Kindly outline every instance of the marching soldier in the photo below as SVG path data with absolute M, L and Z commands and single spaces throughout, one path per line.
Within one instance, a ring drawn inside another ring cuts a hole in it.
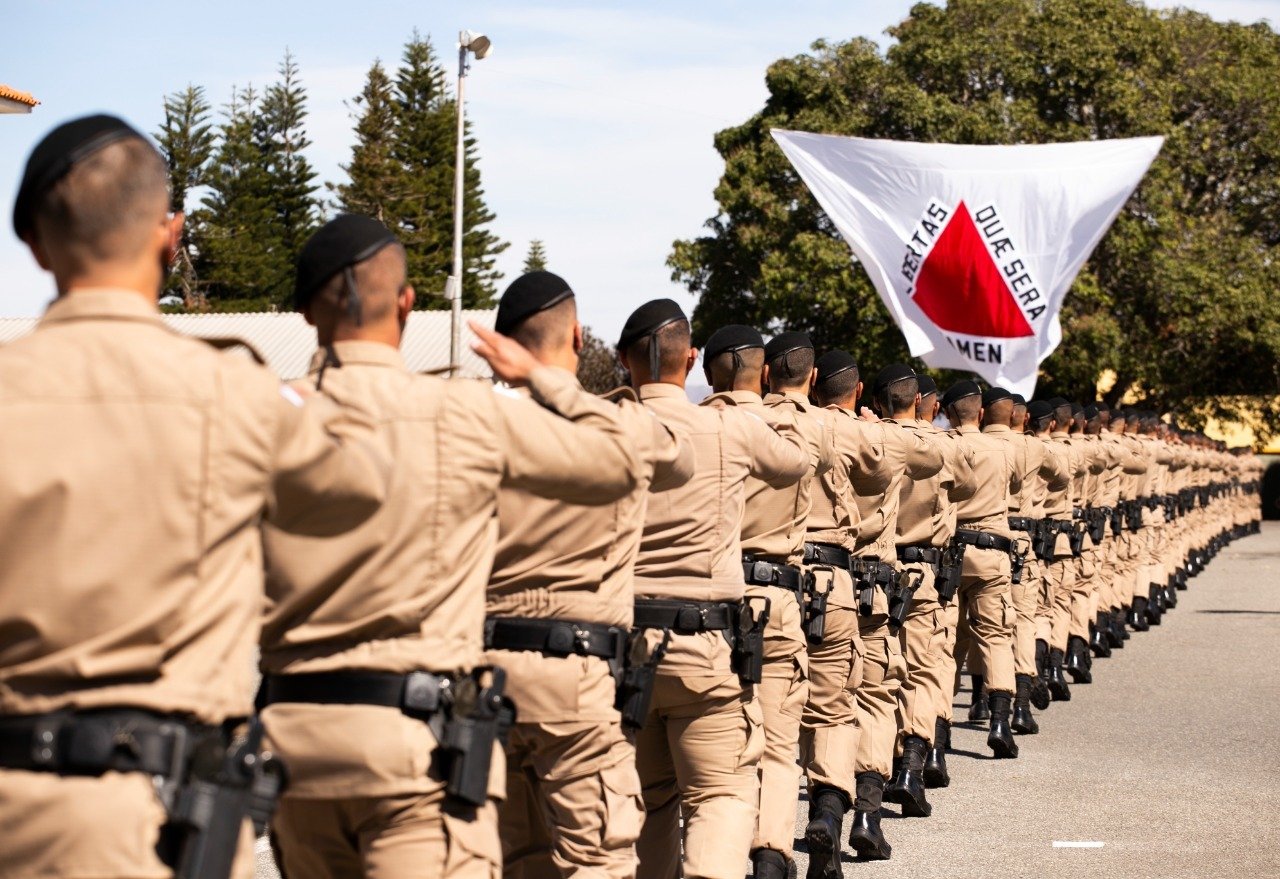
M 643 402 L 668 426 L 691 437 L 695 452 L 694 475 L 684 486 L 650 497 L 635 568 L 635 624 L 659 657 L 649 710 L 636 737 L 637 764 L 647 816 L 638 843 L 640 877 L 718 877 L 741 879 L 756 830 L 760 785 L 757 768 L 765 747 L 760 706 L 752 685 L 760 681 L 767 602 L 745 598 L 740 537 L 746 481 L 752 476 L 777 489 L 795 484 L 809 471 L 810 453 L 802 438 L 789 430 L 775 431 L 758 417 L 735 407 L 693 406 L 683 387 L 698 355 L 691 346 L 689 322 L 676 302 L 663 298 L 644 304 L 627 319 L 618 344 L 619 356 Z
M 649 471 L 636 456 L 634 439 L 615 407 L 599 405 L 565 370 L 541 364 L 518 343 L 475 325 L 478 349 L 500 379 L 528 387 L 532 399 L 497 392 L 485 383 L 447 380 L 409 372 L 397 348 L 415 296 L 406 279 L 405 251 L 388 228 L 372 218 L 341 214 L 309 239 L 300 256 L 294 302 L 316 329 L 319 346 L 308 381 L 344 406 L 369 406 L 397 463 L 386 502 L 377 515 L 348 535 L 313 540 L 266 528 L 269 610 L 262 637 L 262 702 L 271 744 L 289 769 L 290 783 L 273 823 L 273 839 L 284 874 L 292 877 L 497 876 L 501 857 L 493 797 L 501 798 L 503 776 L 497 740 L 511 719 L 502 670 L 481 666 L 485 587 L 494 556 L 498 489 L 510 487 L 576 504 L 607 504 L 632 495 Z
M 156 300 L 181 237 L 182 215 L 169 215 L 166 164 L 144 136 L 114 116 L 89 116 L 58 126 L 35 147 L 27 163 L 14 210 L 14 229 L 56 281 L 58 295 L 30 336 L 0 349 L 0 387 L 6 408 L 0 505 L 5 563 L 0 580 L 0 799 L 5 876 L 171 876 L 180 863 L 198 879 L 253 875 L 253 834 L 246 817 L 265 822 L 264 811 L 226 806 L 270 793 L 270 781 L 257 773 L 259 728 L 242 723 L 252 711 L 252 665 L 263 595 L 258 523 L 264 516 L 282 531 L 323 536 L 352 528 L 374 513 L 385 491 L 390 462 L 362 408 L 340 411 L 321 398 L 305 402 L 266 370 L 169 331 L 161 321 Z M 108 524 L 127 513 L 127 525 Z
M 686 436 L 672 432 L 626 388 L 601 399 L 585 398 L 579 405 L 600 408 L 606 417 L 618 418 L 635 443 L 641 466 L 635 490 L 611 504 L 590 506 L 546 498 L 519 486 L 502 487 L 498 502 L 499 541 L 487 591 L 484 663 L 502 667 L 519 713 L 506 745 L 506 798 L 499 810 L 504 875 L 516 878 L 589 874 L 624 879 L 636 873 L 635 843 L 644 817 L 633 747 L 625 734 L 615 702 L 627 659 L 634 604 L 632 572 L 649 495 L 683 485 L 693 473 L 693 447 Z M 542 364 L 575 374 L 583 339 L 573 292 L 560 276 L 542 270 L 518 277 L 500 297 L 495 330 L 520 342 Z

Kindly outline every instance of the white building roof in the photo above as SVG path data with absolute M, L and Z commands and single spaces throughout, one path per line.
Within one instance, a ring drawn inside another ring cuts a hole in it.
M 292 380 L 304 376 L 316 346 L 315 330 L 297 312 L 275 313 L 207 313 L 162 315 L 165 323 L 176 332 L 198 338 L 241 339 L 249 343 L 283 380 Z M 450 333 L 450 313 L 446 311 L 413 311 L 409 317 L 401 349 L 409 370 L 419 372 L 444 369 L 449 365 Z M 494 326 L 495 311 L 463 311 L 462 349 L 460 374 L 465 377 L 486 378 L 492 375 L 484 361 L 471 351 L 470 342 L 474 338 L 465 325 L 469 319 L 488 327 Z M 0 318 L 0 345 L 29 334 L 37 323 L 37 318 Z

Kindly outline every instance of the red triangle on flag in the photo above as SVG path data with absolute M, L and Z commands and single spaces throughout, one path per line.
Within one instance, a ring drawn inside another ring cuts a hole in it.
M 1020 309 L 992 257 L 965 204 L 961 201 L 922 264 L 917 276 L 913 299 L 924 314 L 940 329 L 972 336 L 1011 338 L 1033 336 L 1034 332 Z

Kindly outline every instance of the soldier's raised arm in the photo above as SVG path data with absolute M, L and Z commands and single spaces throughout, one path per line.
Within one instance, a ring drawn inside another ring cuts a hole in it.
M 780 423 L 774 428 L 759 417 L 751 413 L 730 409 L 748 435 L 748 447 L 751 455 L 749 463 L 751 475 L 774 488 L 781 488 L 794 484 L 810 470 L 810 449 L 803 436 L 790 424 Z

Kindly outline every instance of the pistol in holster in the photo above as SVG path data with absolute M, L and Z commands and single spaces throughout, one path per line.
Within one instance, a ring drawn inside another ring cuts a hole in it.
M 1011 584 L 1017 584 L 1021 583 L 1022 578 L 1030 548 L 1030 542 L 1023 538 L 1015 538 L 1011 540 L 1012 548 L 1010 552 L 1011 568 Z
M 1139 501 L 1126 501 L 1126 514 L 1128 529 L 1132 532 L 1136 532 L 1140 530 L 1143 524 L 1143 504 Z
M 505 694 L 506 672 L 497 666 L 478 666 L 468 675 L 459 677 L 445 698 L 447 703 L 442 727 L 438 733 L 439 745 L 434 755 L 441 775 L 446 779 L 446 794 L 469 806 L 480 807 L 487 802 L 494 744 L 505 742 L 508 733 L 515 720 L 515 705 Z
M 764 653 L 764 631 L 769 619 L 771 607 L 771 600 L 765 596 L 751 595 L 743 598 L 738 611 L 737 623 L 732 634 L 731 669 L 736 672 L 744 685 L 762 683 Z
M 1116 506 L 1112 508 L 1111 512 L 1110 523 L 1113 536 L 1118 537 L 1124 529 L 1123 519 L 1124 517 L 1124 501 L 1118 501 Z
M 256 714 L 249 719 L 243 736 L 235 741 L 228 730 L 227 743 L 213 739 L 196 746 L 186 766 L 176 766 L 157 790 L 168 814 L 157 848 L 163 860 L 172 866 L 175 879 L 228 879 L 231 875 L 245 819 L 252 820 L 256 836 L 265 831 L 284 783 L 283 765 L 269 753 L 261 752 L 264 729 Z M 173 752 L 180 758 L 186 749 L 177 746 Z
M 936 580 L 936 589 L 938 593 L 940 604 L 945 605 L 950 602 L 958 590 L 961 581 L 963 569 L 963 561 L 966 549 L 965 544 L 952 537 L 944 547 Z
M 858 598 L 858 612 L 860 616 L 869 616 L 873 613 L 875 591 L 880 563 L 878 559 L 862 558 L 851 558 L 850 563 L 850 572 Z
M 916 592 L 923 583 L 923 572 L 908 569 L 897 573 L 889 598 L 889 610 L 887 624 L 891 633 L 896 634 L 902 626 L 909 611 Z
M 643 726 L 649 712 L 656 676 L 656 671 L 667 652 L 672 636 L 671 629 L 662 629 L 662 640 L 653 650 L 649 651 L 644 629 L 636 629 L 629 634 L 626 647 L 626 655 L 619 658 L 615 672 L 616 689 L 614 707 L 620 712 L 623 726 L 629 729 L 638 730 Z
M 1053 561 L 1057 532 L 1053 523 L 1048 520 L 1039 520 L 1035 523 L 1032 550 L 1038 559 L 1048 562 Z
M 804 606 L 804 622 L 806 639 L 809 644 L 820 645 L 825 637 L 825 619 L 828 607 L 830 593 L 834 585 L 834 568 L 824 565 L 811 567 L 806 573 L 804 586 L 807 600 Z M 829 573 L 830 577 L 825 579 L 825 585 L 820 588 L 816 574 L 818 571 Z
M 1089 528 L 1090 526 L 1090 537 L 1095 546 L 1101 545 L 1105 537 L 1107 525 L 1108 510 L 1104 508 L 1098 508 L 1096 509 L 1090 509 Z
M 1083 554 L 1086 529 L 1083 522 L 1073 522 L 1069 535 L 1069 541 L 1070 547 L 1073 557 L 1079 557 Z

